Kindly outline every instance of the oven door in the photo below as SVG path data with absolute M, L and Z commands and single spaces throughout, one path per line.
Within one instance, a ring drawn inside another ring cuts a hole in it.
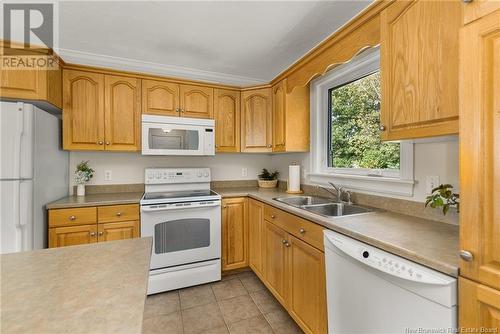
M 141 207 L 141 236 L 153 236 L 153 245 L 150 269 L 157 269 L 186 264 L 221 258 L 221 215 L 220 200 L 205 202 L 193 202 L 158 205 L 147 205 Z

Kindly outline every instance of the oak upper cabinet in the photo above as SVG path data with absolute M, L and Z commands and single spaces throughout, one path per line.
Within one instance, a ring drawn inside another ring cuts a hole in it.
M 466 158 L 460 159 L 460 179 L 461 197 L 460 222 L 461 250 L 469 253 L 473 257 L 468 259 L 465 255 L 460 264 L 460 275 L 500 291 L 500 198 L 498 194 L 500 187 L 500 10 L 475 21 L 464 27 L 461 36 L 461 67 L 460 156 Z
M 19 63 L 16 67 L 18 70 L 2 66 L 0 69 L 0 97 L 6 99 L 18 101 L 27 101 L 37 105 L 37 102 L 47 102 L 58 109 L 62 109 L 62 72 L 59 57 L 52 55 L 48 55 L 48 50 L 42 51 L 38 55 L 31 53 L 27 55 L 32 59 L 38 59 L 32 57 L 39 57 L 44 60 L 43 63 L 50 59 L 55 66 L 51 69 L 33 69 L 23 68 Z M 0 43 L 0 59 L 3 54 L 7 54 L 14 49 L 5 44 L 6 41 L 1 40 Z M 17 48 L 9 58 L 5 58 L 6 62 L 9 59 L 22 60 L 23 48 Z M 48 110 L 47 105 L 39 105 L 42 107 Z
M 144 79 L 142 81 L 142 113 L 147 114 L 169 116 L 179 116 L 180 112 L 179 103 L 179 84 L 164 81 Z
M 480 329 L 492 329 L 492 330 L 500 328 L 500 291 L 471 281 L 464 278 L 459 278 L 459 297 L 460 301 L 459 314 L 459 328 L 476 329 L 481 333 Z
M 215 133 L 216 135 L 216 152 L 240 152 L 240 93 L 239 91 L 219 89 L 215 89 L 214 106 L 215 121 L 216 127 Z
M 96 243 L 98 239 L 97 238 L 97 225 L 81 225 L 77 226 L 57 227 L 49 229 L 49 248 L 61 247 L 78 245 L 83 244 Z
M 249 90 L 241 92 L 241 152 L 272 152 L 272 101 L 270 88 L 263 88 L 261 89 Z
M 248 265 L 248 235 L 247 206 L 247 198 L 229 198 L 222 200 L 222 270 L 229 270 L 247 267 Z
M 248 214 L 249 236 L 248 235 L 249 243 L 249 265 L 259 278 L 264 279 L 264 259 L 265 255 L 264 232 L 264 207 L 263 203 L 250 198 L 248 201 Z
M 136 78 L 105 75 L 105 120 L 104 124 L 105 134 L 105 149 L 116 151 L 136 151 L 140 150 L 141 144 L 140 132 L 141 124 L 141 80 Z
M 291 92 L 287 92 L 287 80 L 283 79 L 272 87 L 272 123 L 273 133 L 272 137 L 273 147 L 273 152 L 304 152 L 309 151 L 309 141 L 310 137 L 309 133 L 310 129 L 309 124 L 310 117 L 309 108 L 310 102 L 309 85 L 302 87 L 297 87 Z
M 307 333 L 326 333 L 327 327 L 326 287 L 325 274 L 324 253 L 308 244 L 292 236 L 289 236 L 289 299 L 289 310 L 292 316 Z
M 265 221 L 264 233 L 265 243 L 265 252 L 266 256 L 264 261 L 265 265 L 265 281 L 267 286 L 282 305 L 287 305 L 288 301 L 288 293 L 289 289 L 288 284 L 289 280 L 288 263 L 288 251 L 287 247 L 289 246 L 288 233 L 268 221 Z
M 105 133 L 104 130 L 104 75 L 99 73 L 87 72 L 76 70 L 63 70 L 63 147 L 67 150 L 104 150 Z
M 458 111 L 459 107 L 458 86 L 460 81 L 458 75 L 459 63 L 459 32 L 462 22 L 461 1 L 433 1 L 417 0 L 415 1 L 396 1 L 381 12 L 381 84 L 382 90 L 381 121 L 382 139 L 389 140 L 445 135 L 458 133 Z
M 188 85 L 180 84 L 180 117 L 202 118 L 213 119 L 213 101 L 214 89 L 210 87 L 198 86 L 192 85 Z
M 476 0 L 472 1 L 468 1 L 463 3 L 464 18 L 464 24 L 467 24 L 488 14 L 500 9 L 500 1 L 492 0 Z

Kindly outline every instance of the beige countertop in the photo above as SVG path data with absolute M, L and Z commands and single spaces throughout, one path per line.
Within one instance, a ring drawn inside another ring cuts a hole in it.
M 1 333 L 141 333 L 144 306 L 146 298 L 152 238 L 140 238 L 121 241 L 116 241 L 1 255 Z
M 459 263 L 459 230 L 458 226 L 400 214 L 384 211 L 375 212 L 367 214 L 330 218 L 323 217 L 273 200 L 274 197 L 293 196 L 277 189 L 241 188 L 222 188 L 214 190 L 224 197 L 239 197 L 248 196 L 321 225 L 327 228 L 349 236 L 366 243 L 415 262 L 452 276 L 458 277 Z
M 83 196 L 72 196 L 66 197 L 50 203 L 46 205 L 46 209 L 56 209 L 67 208 L 80 207 L 97 206 L 106 205 L 129 204 L 138 204 L 143 194 L 142 192 L 122 192 L 118 193 L 106 193 L 90 194 Z

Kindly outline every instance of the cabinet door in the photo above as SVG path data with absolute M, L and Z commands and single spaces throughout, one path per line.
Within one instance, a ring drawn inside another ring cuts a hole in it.
M 24 99 L 39 99 L 43 88 L 42 70 L 11 70 L 1 69 L 0 85 L 1 97 Z
M 200 86 L 188 85 L 180 85 L 180 99 L 181 117 L 202 118 L 213 119 L 213 100 L 214 92 L 213 88 Z
M 49 229 L 49 248 L 61 247 L 68 246 L 84 244 L 88 244 L 97 242 L 97 227 L 96 223 L 91 225 L 85 225 L 66 227 L 58 227 Z
M 458 52 L 459 30 L 461 26 L 461 3 L 457 1 L 432 1 L 418 0 L 416 1 L 396 1 L 381 13 L 381 68 L 382 88 L 381 123 L 385 128 L 382 133 L 383 140 L 425 137 L 458 133 L 458 82 L 459 57 Z
M 273 151 L 285 151 L 286 129 L 286 96 L 284 84 L 284 79 L 280 82 L 272 87 L 272 109 L 273 119 L 272 117 L 273 133 L 272 137 L 273 139 Z
M 249 236 L 249 265 L 257 275 L 262 279 L 264 278 L 264 270 L 263 266 L 265 245 L 264 244 L 264 205 L 260 202 L 249 198 L 248 203 L 248 214 Z
M 179 116 L 180 111 L 179 104 L 179 84 L 164 81 L 150 80 L 142 80 L 142 113 L 147 114 L 170 116 Z
M 98 224 L 98 241 L 100 242 L 109 241 L 130 239 L 139 237 L 139 221 L 128 221 L 126 222 L 119 222 Z
M 65 150 L 104 150 L 104 75 L 95 73 L 73 70 L 63 70 L 63 145 Z
M 242 103 L 241 144 L 241 152 L 272 152 L 272 115 L 271 92 L 270 88 L 261 89 L 242 92 Z
M 135 78 L 105 75 L 105 149 L 115 151 L 136 151 L 140 149 L 141 105 L 141 83 L 140 79 Z
M 247 198 L 231 198 L 229 199 L 224 199 L 222 203 L 222 270 L 231 270 L 248 266 L 248 235 L 247 212 Z
M 269 222 L 265 220 L 265 252 L 266 256 L 264 261 L 265 265 L 265 276 L 268 288 L 283 305 L 286 305 L 288 300 L 288 274 L 289 276 L 288 269 L 288 235 L 286 232 Z
M 302 241 L 290 235 L 289 259 L 290 281 L 289 306 L 289 310 L 292 316 L 306 333 L 326 333 L 327 326 L 325 268 L 324 261 L 324 253 Z
M 460 277 L 459 282 L 459 327 L 469 329 L 477 329 L 476 333 L 484 332 L 486 333 L 489 331 L 481 331 L 481 329 L 486 329 L 494 330 L 490 333 L 496 333 L 500 327 L 500 291 L 488 287 L 468 280 Z M 473 333 L 473 331 L 469 331 L 468 332 Z
M 463 3 L 464 9 L 464 24 L 469 23 L 486 15 L 500 9 L 500 1 L 496 0 L 476 0 L 472 1 L 468 1 Z
M 240 152 L 240 92 L 228 90 L 216 89 L 215 92 L 215 100 L 216 146 L 216 152 Z
M 461 249 L 472 253 L 473 259 L 469 262 L 462 260 L 460 264 L 460 275 L 500 290 L 500 198 L 498 194 L 500 186 L 500 10 L 466 26 L 462 31 L 461 50 L 461 78 L 460 140 L 460 192 L 461 198 L 460 223 Z

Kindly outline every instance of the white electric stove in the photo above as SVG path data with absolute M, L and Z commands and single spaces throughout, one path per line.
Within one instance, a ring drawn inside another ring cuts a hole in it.
M 152 294 L 219 280 L 221 279 L 221 196 L 210 189 L 210 170 L 206 168 L 147 168 L 145 172 L 145 193 L 141 201 L 141 236 L 153 236 L 153 245 L 151 261 L 148 294 Z

